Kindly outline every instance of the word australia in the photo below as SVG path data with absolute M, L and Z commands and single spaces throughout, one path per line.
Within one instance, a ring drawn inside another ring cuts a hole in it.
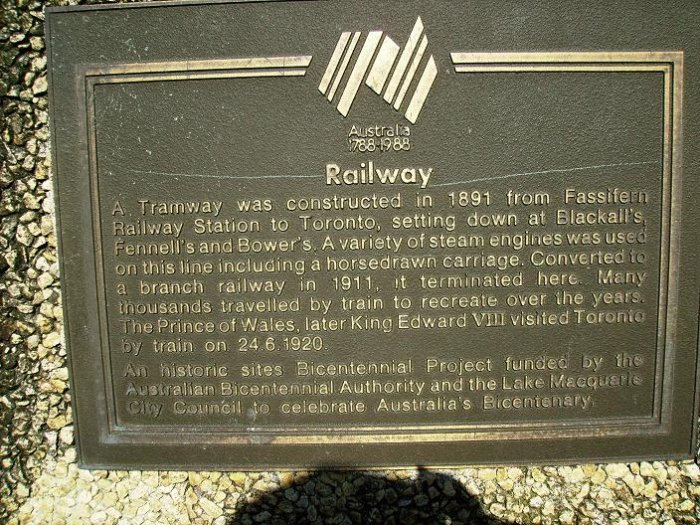
M 379 167 L 375 165 L 373 161 L 361 162 L 358 168 L 344 169 L 337 164 L 326 164 L 326 185 L 333 185 L 383 184 L 420 184 L 421 189 L 425 188 L 428 184 L 433 171 L 433 168 L 401 167 Z

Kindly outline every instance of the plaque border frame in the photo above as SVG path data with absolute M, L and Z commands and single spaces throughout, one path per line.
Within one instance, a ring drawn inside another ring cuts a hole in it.
M 211 425 L 202 431 L 185 433 L 171 425 L 136 425 L 120 426 L 116 423 L 107 324 L 107 306 L 104 296 L 104 271 L 100 211 L 94 90 L 96 85 L 169 80 L 181 81 L 216 78 L 304 77 L 312 56 L 301 55 L 213 60 L 115 64 L 108 67 L 84 66 L 77 68 L 82 113 L 86 116 L 86 139 L 91 193 L 90 199 L 93 222 L 97 303 L 105 308 L 99 314 L 102 365 L 108 422 L 100 438 L 105 443 L 151 444 L 154 434 L 163 445 L 179 444 L 185 441 L 215 444 L 224 441 L 229 444 L 261 443 L 295 445 L 323 444 L 443 442 L 497 440 L 545 439 L 666 434 L 671 430 L 670 390 L 673 371 L 674 338 L 677 334 L 678 312 L 672 305 L 677 303 L 679 280 L 679 236 L 673 231 L 680 223 L 681 196 L 672 189 L 680 187 L 682 142 L 684 55 L 681 51 L 650 52 L 518 52 L 450 53 L 456 74 L 540 72 L 545 73 L 576 72 L 656 72 L 664 75 L 664 112 L 661 221 L 658 325 L 656 353 L 655 387 L 652 417 L 612 417 L 581 421 L 577 419 L 562 419 L 554 425 L 551 421 L 471 424 L 401 425 L 343 427 L 339 435 L 330 427 L 311 426 L 292 429 L 280 426 L 261 429 L 244 428 L 237 430 Z

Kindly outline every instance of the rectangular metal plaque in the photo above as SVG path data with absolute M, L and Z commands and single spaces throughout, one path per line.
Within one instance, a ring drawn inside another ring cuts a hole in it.
M 443 465 L 691 457 L 695 450 L 698 311 L 699 58 L 697 2 L 624 2 L 400 2 L 189 2 L 51 9 L 47 13 L 53 141 L 67 338 L 81 463 L 86 467 L 182 468 L 360 467 L 390 465 Z

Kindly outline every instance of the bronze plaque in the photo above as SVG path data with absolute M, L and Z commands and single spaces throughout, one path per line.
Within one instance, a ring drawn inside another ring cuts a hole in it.
M 697 3 L 525 2 L 495 6 L 488 2 L 310 2 L 189 2 L 51 9 L 47 10 L 53 139 L 67 335 L 81 463 L 86 467 L 199 468 L 347 467 L 549 462 L 692 457 L 695 444 L 698 311 L 697 222 L 699 63 Z

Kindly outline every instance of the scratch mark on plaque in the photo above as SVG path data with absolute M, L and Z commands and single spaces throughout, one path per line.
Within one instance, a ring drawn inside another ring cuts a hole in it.
M 318 175 L 271 175 L 249 176 L 231 176 L 211 174 L 183 173 L 167 172 L 163 172 L 147 170 L 126 169 L 126 171 L 137 174 L 150 175 L 160 175 L 176 177 L 195 178 L 211 178 L 216 179 L 239 180 L 281 179 L 312 178 L 318 178 Z
M 127 51 L 132 53 L 136 55 L 141 60 L 141 56 L 137 49 L 135 44 L 132 38 L 128 38 L 128 39 L 122 42 L 127 46 Z
M 482 182 L 535 175 L 542 175 L 556 173 L 563 173 L 596 169 L 629 166 L 658 164 L 662 161 L 645 161 L 643 162 L 629 162 L 594 165 L 578 167 L 545 170 L 510 174 L 492 177 L 486 177 L 453 182 L 449 182 L 434 184 L 431 187 L 441 187 Z

